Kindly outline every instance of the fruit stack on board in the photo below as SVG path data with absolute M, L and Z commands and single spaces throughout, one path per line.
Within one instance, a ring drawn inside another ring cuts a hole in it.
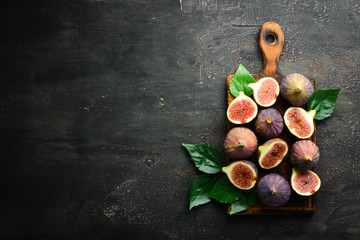
M 279 25 L 269 21 L 262 26 L 259 36 L 259 43 L 264 57 L 264 69 L 258 74 L 251 74 L 256 82 L 246 84 L 252 90 L 252 94 L 246 94 L 246 86 L 237 89 L 243 90 L 234 94 L 233 75 L 228 76 L 226 84 L 228 91 L 227 127 L 228 131 L 224 144 L 226 155 L 227 166 L 223 170 L 227 175 L 231 183 L 240 189 L 245 190 L 255 187 L 259 201 L 255 205 L 238 214 L 273 214 L 296 213 L 310 213 L 315 210 L 314 193 L 319 189 L 321 180 L 313 170 L 319 160 L 319 150 L 315 143 L 316 135 L 314 120 L 315 111 L 305 111 L 304 107 L 314 92 L 314 82 L 306 77 L 298 73 L 283 75 L 278 68 L 278 61 L 284 42 L 284 35 Z M 274 36 L 275 42 L 267 42 L 268 35 Z
M 330 116 L 334 109 L 338 95 L 342 89 L 319 89 L 315 91 L 314 82 L 301 74 L 295 73 L 284 76 L 278 69 L 278 61 L 284 42 L 284 35 L 279 25 L 270 21 L 263 25 L 260 31 L 259 43 L 264 59 L 264 69 L 258 74 L 250 74 L 241 63 L 235 74 L 228 76 L 226 83 L 228 100 L 227 119 L 227 128 L 228 132 L 224 142 L 227 166 L 223 166 L 220 154 L 217 149 L 205 144 L 189 144 L 183 143 L 196 167 L 205 174 L 198 175 L 194 180 L 190 189 L 190 208 L 207 203 L 213 199 L 223 203 L 228 203 L 228 213 L 248 215 L 253 214 L 271 214 L 310 213 L 315 211 L 314 194 L 319 190 L 321 183 L 320 179 L 314 171 L 319 159 L 319 149 L 315 143 L 315 120 L 322 120 Z M 270 42 L 266 41 L 269 35 L 276 39 Z

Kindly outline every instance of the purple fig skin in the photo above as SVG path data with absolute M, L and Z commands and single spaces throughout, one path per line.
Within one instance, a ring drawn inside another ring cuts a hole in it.
M 257 134 L 261 137 L 265 139 L 269 139 L 278 137 L 282 133 L 284 124 L 283 120 L 280 113 L 275 109 L 273 108 L 268 108 L 260 111 L 255 122 L 255 130 Z
M 302 75 L 297 73 L 293 73 L 286 76 L 282 79 L 281 86 L 280 85 L 281 90 L 280 91 L 285 100 L 293 106 L 301 106 L 308 102 L 308 101 L 311 97 L 314 91 L 314 88 L 309 79 Z
M 276 142 L 280 141 L 287 145 L 286 141 L 282 140 L 284 139 L 279 138 L 276 138 L 268 140 L 266 142 L 261 145 L 266 147 L 267 146 L 268 146 L 274 142 Z
M 225 139 L 224 146 L 226 154 L 232 159 L 242 159 L 246 158 L 250 156 L 257 150 L 258 142 L 256 135 L 249 129 L 244 127 L 235 127 L 229 131 Z
M 295 169 L 303 171 L 311 169 L 316 166 L 319 160 L 320 155 L 319 153 L 319 149 L 316 145 L 316 144 L 309 140 L 302 140 L 294 143 L 292 147 L 290 156 L 290 160 L 292 164 Z
M 263 204 L 271 207 L 275 207 L 284 205 L 289 199 L 291 194 L 291 188 L 289 182 L 282 176 L 278 174 L 274 173 L 264 176 L 259 182 L 257 188 L 257 192 L 258 198 Z
M 256 175 L 258 175 L 258 169 L 254 163 L 248 160 L 241 160 L 242 162 L 246 163 L 252 167 L 256 172 Z

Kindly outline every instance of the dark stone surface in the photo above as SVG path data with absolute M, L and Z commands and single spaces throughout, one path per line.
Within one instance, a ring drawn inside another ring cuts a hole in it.
M 0 12 L 0 70 L 1 92 L 0 96 L 1 186 L 2 192 L 0 222 L 0 239 L 53 239 L 57 238 L 84 239 L 343 239 L 359 239 L 360 233 L 360 129 L 359 125 L 360 27 L 359 1 L 316 1 L 269 0 L 263 1 L 192 0 L 154 1 L 132 0 L 2 1 Z M 251 72 L 259 72 L 262 67 L 262 58 L 257 42 L 258 29 L 265 21 L 275 21 L 282 26 L 285 36 L 285 44 L 280 59 L 280 68 L 285 73 L 298 72 L 314 76 L 317 88 L 343 88 L 332 117 L 318 124 L 317 138 L 322 158 L 317 171 L 323 182 L 317 196 L 317 212 L 312 216 L 227 216 L 224 205 L 213 202 L 188 211 L 188 198 L 191 182 L 199 174 L 180 143 L 207 143 L 221 149 L 226 132 L 225 125 L 226 100 L 224 79 L 241 63 Z

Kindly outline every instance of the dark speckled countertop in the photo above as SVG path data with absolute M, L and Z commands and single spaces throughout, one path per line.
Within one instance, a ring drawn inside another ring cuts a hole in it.
M 0 239 L 247 239 L 359 239 L 360 233 L 360 129 L 359 125 L 360 99 L 360 3 L 352 0 L 319 1 L 299 0 L 228 1 L 224 0 L 162 0 L 154 1 L 132 0 L 82 0 L 60 1 L 33 0 L 29 1 L 4 0 L 0 9 L 0 92 L 1 190 Z M 225 125 L 226 109 L 225 80 L 241 63 L 252 73 L 260 72 L 262 65 L 262 58 L 257 39 L 260 26 L 266 21 L 274 21 L 280 24 L 284 32 L 285 42 L 279 65 L 283 73 L 299 72 L 314 77 L 317 88 L 343 88 L 331 118 L 317 124 L 317 142 L 322 156 L 317 171 L 322 180 L 322 187 L 316 195 L 317 211 L 312 216 L 228 216 L 224 205 L 213 202 L 188 211 L 189 189 L 193 179 L 199 174 L 180 143 L 207 143 L 221 150 L 226 131 Z

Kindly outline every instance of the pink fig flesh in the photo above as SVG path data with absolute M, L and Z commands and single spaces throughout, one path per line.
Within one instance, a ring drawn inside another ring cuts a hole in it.
M 305 196 L 309 196 L 313 194 L 319 190 L 321 183 L 321 181 L 317 174 L 310 170 L 304 171 L 299 171 L 295 169 L 294 168 L 292 173 L 291 180 L 291 185 L 294 191 L 300 195 Z
M 229 121 L 235 124 L 243 124 L 247 123 L 251 121 L 256 117 L 258 110 L 256 103 L 249 97 L 244 94 L 245 93 L 241 91 L 238 97 L 237 97 L 232 101 L 228 107 L 227 112 L 227 116 Z
M 254 98 L 257 103 L 261 106 L 264 107 L 268 107 L 273 105 L 276 101 L 277 97 L 279 94 L 280 88 L 278 83 L 274 78 L 268 77 L 266 77 L 261 79 L 255 83 L 251 83 L 250 82 L 249 87 L 253 89 Z
M 266 142 L 261 146 L 259 148 L 259 164 L 262 168 L 266 169 L 270 169 L 275 167 L 278 166 L 286 155 L 288 151 L 288 147 L 287 143 L 283 140 L 278 138 L 274 139 L 272 139 Z
M 234 162 L 228 166 L 223 168 L 223 173 L 224 171 L 227 175 L 231 183 L 238 188 L 243 190 L 247 190 L 250 189 L 255 186 L 256 181 L 258 172 L 256 166 L 252 162 L 245 160 L 240 160 L 242 161 L 238 161 Z
M 314 131 L 314 119 L 313 121 L 316 111 L 314 110 L 306 111 L 302 108 L 298 107 L 291 107 L 285 112 L 284 117 L 284 121 L 290 132 L 297 137 L 303 139 L 309 138 L 313 133 Z
M 253 172 L 248 166 L 242 165 L 237 165 L 233 167 L 231 173 L 231 177 L 235 185 L 240 186 L 241 186 L 244 188 L 249 188 L 252 184 L 254 180 Z

